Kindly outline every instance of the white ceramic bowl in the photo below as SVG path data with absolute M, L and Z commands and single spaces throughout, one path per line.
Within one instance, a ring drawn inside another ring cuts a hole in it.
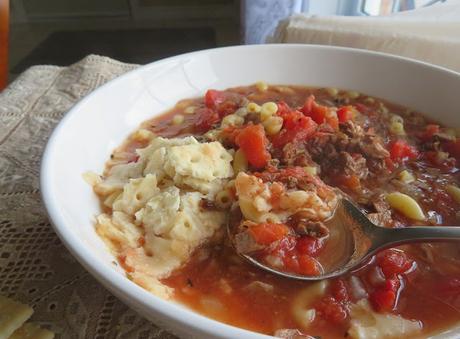
M 126 278 L 123 272 L 111 263 L 114 259 L 94 230 L 94 216 L 99 213 L 99 203 L 90 186 L 83 181 L 82 174 L 89 170 L 101 173 L 112 150 L 117 146 L 143 121 L 161 113 L 172 106 L 180 99 L 202 95 L 209 88 L 223 89 L 234 86 L 247 85 L 262 80 L 277 84 L 292 84 L 318 86 L 330 86 L 359 91 L 419 110 L 448 125 L 460 127 L 458 100 L 460 93 L 460 74 L 444 69 L 423 63 L 378 53 L 344 48 L 304 45 L 256 45 L 224 48 L 201 51 L 165 59 L 139 68 L 112 81 L 93 92 L 76 105 L 63 119 L 52 134 L 43 157 L 41 173 L 41 186 L 42 196 L 55 230 L 66 246 L 84 267 L 113 293 L 145 317 L 183 337 L 210 338 L 265 338 L 269 337 L 223 324 L 200 315 L 180 305 L 157 298 Z

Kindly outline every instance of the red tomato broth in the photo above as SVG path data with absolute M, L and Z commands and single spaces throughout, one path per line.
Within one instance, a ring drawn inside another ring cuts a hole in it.
M 322 299 L 317 301 L 320 309 L 333 310 L 321 312 L 308 329 L 300 327 L 292 316 L 292 302 L 296 295 L 309 284 L 277 277 L 253 267 L 235 255 L 233 249 L 225 245 L 205 247 L 197 251 L 189 261 L 163 282 L 174 289 L 174 298 L 202 314 L 233 325 L 271 335 L 275 330 L 283 328 L 298 328 L 307 334 L 323 336 L 329 338 L 343 338 L 348 328 L 350 319 L 348 314 L 341 320 L 341 315 L 334 315 L 334 303 L 344 303 L 344 309 L 348 312 L 346 301 L 337 302 L 330 287 Z M 460 250 L 449 244 L 439 244 L 428 263 L 419 244 L 401 247 L 413 264 L 409 270 L 395 273 L 386 278 L 400 281 L 401 286 L 397 288 L 394 306 L 387 310 L 406 318 L 420 320 L 423 324 L 425 334 L 439 330 L 455 323 L 460 317 L 460 287 L 455 283 L 460 277 Z M 410 145 L 420 147 L 421 141 L 416 136 L 429 121 L 420 119 L 419 113 L 406 113 L 406 109 L 379 99 L 367 100 L 367 96 L 361 95 L 355 99 L 344 99 L 343 92 L 333 99 L 325 89 L 295 86 L 271 86 L 264 92 L 258 91 L 254 85 L 226 90 L 260 104 L 269 101 L 284 102 L 291 107 L 302 107 L 309 96 L 314 95 L 319 105 L 352 106 L 356 107 L 364 121 L 363 125 L 375 129 L 375 133 L 381 136 L 387 149 L 401 138 Z M 319 176 L 326 183 L 340 188 L 359 204 L 364 196 L 371 196 L 374 191 L 397 191 L 399 187 L 392 182 L 395 170 L 407 168 L 417 173 L 426 187 L 420 189 L 418 201 L 424 210 L 435 214 L 436 218 L 429 219 L 429 223 L 436 225 L 454 225 L 457 221 L 458 204 L 440 188 L 448 181 L 459 182 L 459 172 L 456 166 L 446 168 L 436 168 L 436 175 L 430 172 L 434 166 L 422 157 L 414 156 L 410 153 L 407 159 L 390 159 L 397 162 L 393 168 L 387 167 L 382 175 L 374 175 L 364 179 L 345 177 L 344 181 L 326 173 Z M 196 126 L 200 118 L 197 114 L 184 114 L 185 109 L 189 104 L 203 109 L 206 105 L 203 98 L 188 100 L 186 105 L 180 105 L 159 117 L 145 122 L 142 126 L 161 136 L 170 137 L 203 134 Z M 382 103 L 392 112 L 411 117 L 405 124 L 406 136 L 402 138 L 392 135 L 383 126 L 385 122 L 379 113 Z M 352 275 L 360 278 L 368 294 L 373 295 L 381 287 L 369 282 L 368 274 L 379 266 L 379 260 L 372 260 L 357 271 L 346 275 L 340 280 L 347 281 Z M 392 210 L 392 223 L 386 227 L 403 227 L 419 224 Z M 248 283 L 259 281 L 273 286 L 273 292 L 262 291 L 254 292 L 248 291 Z M 219 311 L 212 310 L 202 303 L 203 298 L 216 298 L 223 308 Z M 177 114 L 183 114 L 185 119 L 181 125 L 172 125 L 172 119 Z M 446 281 L 448 292 L 443 291 L 438 282 L 447 276 L 454 282 Z M 339 114 L 338 118 L 341 123 L 350 119 L 348 109 Z M 451 262 L 446 262 L 444 257 L 436 255 L 444 251 L 449 252 Z M 121 149 L 132 151 L 129 140 Z M 360 204 L 364 210 L 373 210 L 366 204 Z M 203 259 L 202 251 L 208 253 L 207 258 Z M 271 154 L 276 156 L 276 150 L 270 149 Z M 444 268 L 448 274 L 443 274 Z

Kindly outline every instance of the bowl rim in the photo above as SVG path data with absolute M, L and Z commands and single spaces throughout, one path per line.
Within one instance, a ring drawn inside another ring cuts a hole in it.
M 151 293 L 127 279 L 121 278 L 120 274 L 100 260 L 95 253 L 86 250 L 84 243 L 73 237 L 66 221 L 59 210 L 59 203 L 53 195 L 51 188 L 52 177 L 49 170 L 52 165 L 54 148 L 59 140 L 59 136 L 66 127 L 69 120 L 81 110 L 79 109 L 100 92 L 109 90 L 113 86 L 126 79 L 140 73 L 153 66 L 158 66 L 187 57 L 228 50 L 239 50 L 264 49 L 269 50 L 274 48 L 334 51 L 343 51 L 358 55 L 368 55 L 383 58 L 393 59 L 403 63 L 418 64 L 422 67 L 433 69 L 451 76 L 460 77 L 460 73 L 444 67 L 405 57 L 374 51 L 339 46 L 300 44 L 278 44 L 248 45 L 241 45 L 206 49 L 182 54 L 158 60 L 129 71 L 100 86 L 81 99 L 65 113 L 52 132 L 46 144 L 42 157 L 40 169 L 40 190 L 45 209 L 54 230 L 65 246 L 83 267 L 102 284 L 124 302 L 135 308 L 140 305 L 143 309 L 147 308 L 157 315 L 162 315 L 165 319 L 185 328 L 209 337 L 232 338 L 243 336 L 247 338 L 273 338 L 273 337 L 234 326 L 209 318 L 170 300 L 165 300 Z M 172 329 L 165 324 L 168 330 Z

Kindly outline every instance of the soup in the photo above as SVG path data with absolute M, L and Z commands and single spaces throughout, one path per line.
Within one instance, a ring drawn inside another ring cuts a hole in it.
M 443 127 L 406 108 L 353 91 L 295 86 L 258 85 L 233 88 L 224 91 L 208 90 L 204 98 L 183 100 L 167 113 L 144 123 L 124 144 L 114 151 L 103 176 L 93 180 L 96 193 L 100 196 L 105 214 L 98 222 L 97 231 L 107 242 L 132 280 L 160 296 L 174 299 L 207 316 L 232 325 L 267 334 L 288 338 L 315 336 L 327 338 L 404 337 L 422 337 L 452 325 L 460 318 L 460 248 L 456 243 L 431 243 L 406 245 L 380 252 L 361 267 L 339 278 L 310 283 L 286 279 L 258 269 L 236 254 L 249 253 L 273 268 L 298 274 L 319 275 L 340 244 L 323 222 L 331 216 L 340 197 L 348 197 L 376 224 L 383 227 L 399 228 L 417 225 L 456 225 L 460 219 L 460 196 L 459 181 L 460 141 L 457 130 Z M 227 217 L 232 219 L 238 230 L 233 247 L 225 232 Z M 169 205 L 160 203 L 172 196 L 170 205 L 178 204 L 175 218 L 160 209 L 169 210 Z M 180 232 L 173 227 L 178 223 L 183 225 Z M 152 222 L 155 209 L 160 216 Z

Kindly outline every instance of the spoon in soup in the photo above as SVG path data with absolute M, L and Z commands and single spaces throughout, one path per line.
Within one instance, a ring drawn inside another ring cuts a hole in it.
M 403 228 L 387 228 L 375 225 L 352 203 L 346 199 L 342 199 L 336 209 L 333 216 L 324 222 L 331 233 L 318 259 L 324 269 L 320 275 L 303 275 L 282 271 L 267 265 L 246 253 L 237 253 L 252 264 L 262 269 L 287 278 L 309 281 L 315 281 L 337 277 L 360 266 L 373 255 L 386 248 L 414 242 L 445 241 L 460 240 L 460 227 L 436 226 L 418 226 Z M 234 229 L 231 222 L 227 222 L 227 229 L 232 246 L 236 249 L 234 238 Z

